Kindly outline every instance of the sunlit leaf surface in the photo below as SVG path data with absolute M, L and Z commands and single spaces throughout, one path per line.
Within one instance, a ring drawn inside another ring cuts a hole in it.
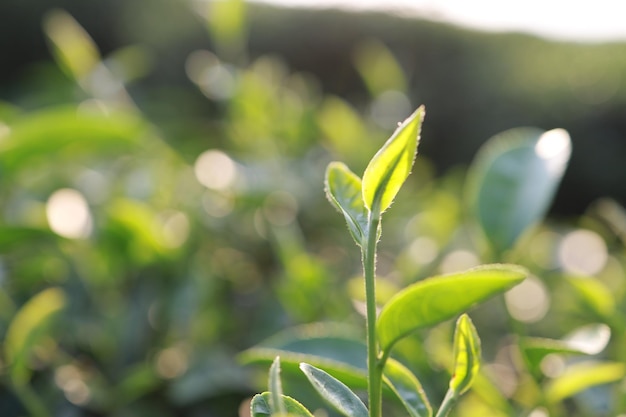
M 383 212 L 390 206 L 399 190 L 411 171 L 417 151 L 423 118 L 425 113 L 423 106 L 418 109 L 398 127 L 394 133 L 372 159 L 364 172 L 362 183 L 363 198 L 368 209 L 377 215 Z
M 399 293 L 384 306 L 378 318 L 377 327 L 380 345 L 383 351 L 387 351 L 396 342 L 416 329 L 433 325 L 450 319 L 478 303 L 492 296 L 504 292 L 522 281 L 528 274 L 525 269 L 515 265 L 494 264 L 479 267 L 462 272 L 430 278 L 419 282 L 408 287 Z

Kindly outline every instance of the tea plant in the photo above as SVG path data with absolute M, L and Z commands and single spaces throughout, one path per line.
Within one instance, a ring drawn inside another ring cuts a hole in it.
M 331 162 L 326 171 L 326 193 L 330 201 L 344 216 L 353 239 L 361 249 L 366 298 L 366 373 L 358 375 L 356 379 L 366 380 L 368 408 L 341 379 L 342 367 L 353 364 L 330 363 L 323 358 L 314 356 L 325 337 L 307 337 L 296 342 L 300 350 L 313 364 L 302 362 L 298 366 L 320 395 L 342 414 L 349 417 L 382 416 L 383 389 L 399 401 L 410 415 L 415 417 L 432 416 L 432 407 L 419 381 L 412 372 L 390 356 L 396 343 L 418 329 L 435 325 L 462 314 L 456 324 L 454 340 L 454 354 L 455 362 L 447 393 L 436 413 L 437 417 L 446 416 L 462 393 L 469 389 L 480 368 L 480 339 L 469 317 L 464 312 L 472 306 L 509 289 L 523 281 L 528 273 L 523 267 L 509 264 L 495 264 L 485 265 L 462 272 L 429 278 L 409 286 L 395 295 L 378 313 L 376 302 L 376 260 L 377 244 L 382 234 L 381 218 L 390 206 L 411 171 L 417 151 L 425 108 L 420 107 L 400 125 L 392 136 L 371 160 L 361 179 L 341 162 Z M 278 374 L 280 362 L 275 358 L 270 373 L 270 392 L 258 395 L 252 400 L 251 409 L 254 416 L 288 413 L 301 416 L 311 415 L 306 409 L 294 400 L 282 394 Z M 362 349 L 359 344 L 344 338 L 342 349 L 350 349 L 358 356 L 362 356 Z M 330 344 L 340 345 L 342 337 L 335 336 L 325 340 Z M 282 346 L 289 361 L 295 359 L 287 347 Z

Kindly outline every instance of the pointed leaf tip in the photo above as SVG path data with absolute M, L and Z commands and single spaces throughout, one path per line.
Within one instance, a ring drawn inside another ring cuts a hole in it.
M 276 356 L 270 368 L 268 382 L 269 387 L 271 395 L 269 404 L 272 412 L 278 414 L 282 415 L 286 414 L 285 404 L 284 403 L 283 396 L 282 385 L 280 377 L 280 357 Z
M 376 154 L 369 163 L 363 175 L 362 187 L 363 199 L 367 208 L 377 216 L 390 206 L 402 185 L 408 176 L 412 168 L 420 139 L 421 127 L 425 112 L 424 106 L 420 106 L 415 112 L 404 121 Z

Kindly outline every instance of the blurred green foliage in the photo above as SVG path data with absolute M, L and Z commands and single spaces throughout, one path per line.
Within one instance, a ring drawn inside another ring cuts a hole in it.
M 38 22 L 54 59 L 34 66 L 2 91 L 11 99 L 0 102 L 0 414 L 4 416 L 246 416 L 248 399 L 265 384 L 266 369 L 241 366 L 236 355 L 288 326 L 328 321 L 343 322 L 342 335 L 360 331 L 363 290 L 350 279 L 361 272 L 342 219 L 326 204 L 322 187 L 324 169 L 330 159 L 340 159 L 360 173 L 371 155 L 418 100 L 429 107 L 421 149 L 436 160 L 445 155 L 446 163 L 437 167 L 422 157 L 392 208 L 379 255 L 380 297 L 387 300 L 396 290 L 425 276 L 467 268 L 492 255 L 469 237 L 475 225 L 468 221 L 464 168 L 457 168 L 491 135 L 514 126 L 531 124 L 566 127 L 574 139 L 574 159 L 564 183 L 572 205 L 603 193 L 624 174 L 598 162 L 623 155 L 619 135 L 625 98 L 623 45 L 557 45 L 515 34 L 502 38 L 384 16 L 369 16 L 374 26 L 345 26 L 345 15 L 320 12 L 326 23 L 317 40 L 328 55 L 313 57 L 304 36 L 309 15 L 263 7 L 246 8 L 244 2 L 177 3 L 161 1 L 154 7 L 171 12 L 171 21 L 154 23 L 155 14 L 140 12 L 126 27 L 138 44 L 100 50 L 87 29 L 62 9 L 51 12 Z M 534 227 L 505 257 L 529 268 L 536 277 L 503 299 L 473 310 L 472 317 L 481 333 L 485 369 L 457 409 L 456 416 L 513 416 L 522 415 L 613 416 L 626 412 L 624 376 L 626 359 L 626 209 L 613 199 L 600 199 L 569 220 L 551 219 Z M 398 343 L 399 358 L 419 376 L 427 392 L 445 387 L 452 361 L 450 322 Z M 296 396 L 311 410 L 322 406 L 304 380 L 285 376 L 284 394 Z M 391 21 L 396 28 L 390 35 L 363 39 L 361 30 L 387 30 Z M 205 43 L 192 37 L 198 21 L 210 36 Z M 587 192 L 592 172 L 603 186 Z M 196 90 L 178 88 L 184 76 Z M 577 115 L 591 115 L 584 125 Z M 188 40 L 185 48 L 170 48 Z M 123 7 L 140 8 L 138 1 Z

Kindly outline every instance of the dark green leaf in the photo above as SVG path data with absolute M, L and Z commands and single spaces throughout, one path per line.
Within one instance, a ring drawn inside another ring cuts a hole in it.
M 383 351 L 388 351 L 395 342 L 419 328 L 430 326 L 452 318 L 476 304 L 485 300 L 490 297 L 507 290 L 521 282 L 529 274 L 525 269 L 515 265 L 498 264 L 480 266 L 463 272 L 430 278 L 419 282 L 408 287 L 399 293 L 383 307 L 377 321 L 377 328 L 380 346 Z
M 367 359 L 366 347 L 360 331 L 349 326 L 323 323 L 302 326 L 284 332 L 240 354 L 239 361 L 244 364 L 269 365 L 278 354 L 281 359 L 281 370 L 286 373 L 300 373 L 298 367 L 301 362 L 309 363 L 332 374 L 352 389 L 367 389 Z M 429 411 L 428 400 L 421 390 L 419 381 L 409 376 L 410 372 L 392 359 L 388 359 L 385 371 L 383 394 L 386 398 L 396 400 L 407 407 L 413 407 L 415 412 L 421 412 L 425 406 Z M 416 414 L 421 417 L 429 414 Z
M 351 391 L 346 385 L 326 372 L 311 365 L 305 363 L 301 363 L 300 368 L 307 378 L 322 397 L 340 412 L 347 417 L 368 417 L 368 410 L 358 396 Z
M 360 331 L 348 326 L 325 323 L 297 327 L 281 333 L 240 354 L 239 358 L 240 362 L 247 364 L 270 365 L 276 356 L 280 356 L 282 372 L 300 372 L 298 368 L 300 362 L 306 362 L 331 373 L 353 388 L 358 389 L 367 388 L 366 348 Z
M 363 175 L 362 186 L 363 199 L 367 208 L 376 216 L 383 212 L 389 207 L 411 171 L 417 151 L 423 118 L 425 113 L 424 107 L 421 106 L 397 128 L 394 133 L 370 161 Z
M 490 139 L 479 152 L 468 174 L 468 193 L 470 208 L 496 254 L 499 255 L 510 249 L 526 229 L 542 219 L 550 204 L 568 163 L 571 152 L 570 138 L 565 130 L 557 129 L 546 132 L 528 127 L 506 131 Z

